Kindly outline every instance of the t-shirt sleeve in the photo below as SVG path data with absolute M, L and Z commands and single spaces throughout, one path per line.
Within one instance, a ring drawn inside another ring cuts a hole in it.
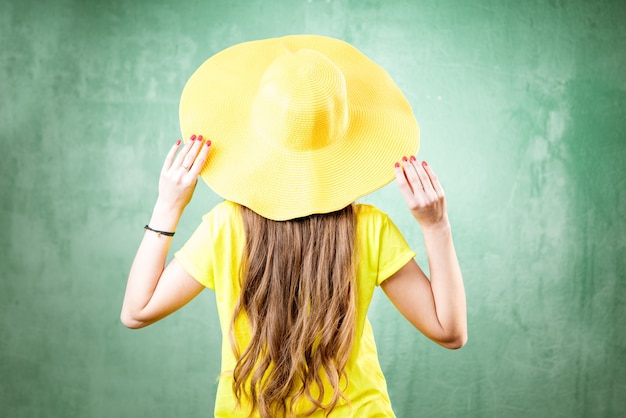
M 227 268 L 231 263 L 232 253 L 237 246 L 237 242 L 233 242 L 233 237 L 237 235 L 238 225 L 234 217 L 235 212 L 233 203 L 226 201 L 217 205 L 208 213 L 203 216 L 202 221 L 193 234 L 180 250 L 175 253 L 175 257 L 185 270 L 200 283 L 206 287 L 215 290 L 215 276 L 223 273 L 220 269 Z
M 214 289 L 214 279 L 210 269 L 211 262 L 208 258 L 210 252 L 209 249 L 212 241 L 210 213 L 203 216 L 202 221 L 188 240 L 175 254 L 175 257 L 185 270 L 201 284 L 207 288 Z
M 380 224 L 378 240 L 378 271 L 376 283 L 378 285 L 391 276 L 417 255 L 409 246 L 401 232 L 388 216 L 380 211 Z

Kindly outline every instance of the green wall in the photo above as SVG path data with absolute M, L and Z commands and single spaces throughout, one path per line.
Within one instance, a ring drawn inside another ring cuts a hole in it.
M 167 149 L 179 135 L 177 108 L 182 86 L 197 66 L 212 54 L 237 42 L 296 33 L 318 33 L 348 40 L 386 68 L 408 96 L 423 130 L 420 156 L 436 169 L 448 195 L 449 210 L 467 288 L 470 341 L 461 351 L 446 351 L 415 332 L 379 291 L 370 312 L 395 409 L 399 417 L 618 417 L 626 411 L 626 244 L 625 234 L 626 174 L 626 5 L 619 1 L 403 1 L 364 0 L 240 1 L 5 0 L 0 3 L 0 246 L 0 415 L 7 417 L 210 417 L 218 372 L 220 339 L 213 296 L 208 290 L 181 311 L 146 330 L 128 331 L 118 319 L 128 269 L 155 199 L 159 167 Z M 422 238 L 394 184 L 364 199 L 388 211 L 424 262 Z M 219 198 L 201 184 L 180 225 L 173 247 L 182 245 L 202 216 Z

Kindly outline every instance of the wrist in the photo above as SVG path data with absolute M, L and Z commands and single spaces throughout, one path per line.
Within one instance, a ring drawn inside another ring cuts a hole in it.
M 440 220 L 436 222 L 424 225 L 420 225 L 422 229 L 424 234 L 451 234 L 451 226 L 449 221 L 447 215 Z
M 162 213 L 166 215 L 176 216 L 180 216 L 183 212 L 185 208 L 185 205 L 181 205 L 180 203 L 171 201 L 170 199 L 165 199 L 159 196 L 156 201 L 154 208 L 154 212 Z
M 182 214 L 184 209 L 180 207 L 158 199 L 157 200 L 152 213 L 149 224 L 150 227 L 158 230 L 174 232 Z

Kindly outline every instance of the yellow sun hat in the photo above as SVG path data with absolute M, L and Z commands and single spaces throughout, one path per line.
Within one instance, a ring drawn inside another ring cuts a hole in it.
M 212 142 L 212 148 L 201 176 L 211 189 L 225 199 L 244 205 L 264 217 L 279 221 L 335 211 L 380 188 L 394 179 L 394 164 L 404 156 L 415 155 L 419 147 L 419 128 L 410 105 L 398 87 L 384 69 L 346 42 L 332 38 L 314 35 L 293 35 L 248 42 L 231 46 L 208 59 L 191 76 L 183 90 L 180 105 L 180 120 L 183 137 L 188 139 L 192 134 L 201 135 Z

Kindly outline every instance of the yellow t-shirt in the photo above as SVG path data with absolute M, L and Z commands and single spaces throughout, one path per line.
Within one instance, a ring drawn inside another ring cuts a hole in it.
M 387 391 L 386 382 L 380 367 L 372 329 L 366 315 L 375 288 L 397 271 L 415 256 L 398 229 L 384 213 L 370 205 L 359 204 L 355 206 L 356 220 L 356 243 L 359 253 L 359 262 L 357 274 L 357 305 L 356 332 L 352 350 L 346 369 L 350 384 L 344 392 L 350 400 L 350 405 L 341 401 L 331 415 L 335 417 L 394 417 Z M 215 409 L 215 417 L 248 417 L 248 404 L 243 403 L 242 408 L 236 411 L 231 373 L 236 363 L 228 337 L 233 312 L 240 293 L 240 284 L 238 279 L 241 257 L 245 242 L 245 234 L 238 205 L 229 201 L 223 201 L 202 217 L 202 222 L 188 241 L 175 255 L 187 272 L 206 287 L 215 291 L 220 324 L 222 332 L 222 376 L 219 381 Z M 241 348 L 247 346 L 247 341 L 238 341 Z M 321 413 L 312 416 L 325 416 Z

